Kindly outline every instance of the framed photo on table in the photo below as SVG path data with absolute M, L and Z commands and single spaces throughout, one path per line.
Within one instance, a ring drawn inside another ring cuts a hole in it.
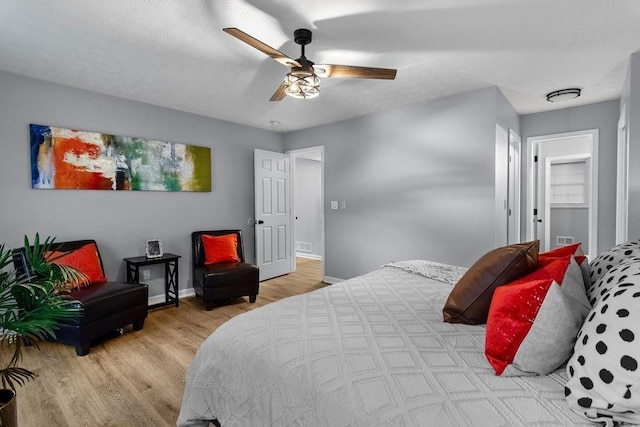
M 163 256 L 163 251 L 162 244 L 161 240 L 156 239 L 146 240 L 146 258 L 158 258 Z

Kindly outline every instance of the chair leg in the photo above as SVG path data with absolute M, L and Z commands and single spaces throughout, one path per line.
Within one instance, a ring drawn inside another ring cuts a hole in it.
M 133 322 L 133 329 L 134 331 L 138 331 L 142 330 L 144 325 L 145 319 L 143 318 Z
M 90 340 L 89 342 L 85 342 L 81 343 L 80 344 L 75 346 L 76 350 L 76 354 L 79 356 L 83 356 L 87 355 L 90 351 Z
M 252 294 L 254 295 L 250 295 L 249 298 L 250 303 L 255 303 L 257 296 L 257 294 Z

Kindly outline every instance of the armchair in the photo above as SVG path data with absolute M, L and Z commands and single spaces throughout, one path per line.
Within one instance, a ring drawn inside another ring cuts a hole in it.
M 122 282 L 99 281 L 70 291 L 69 297 L 77 302 L 78 307 L 82 309 L 82 313 L 79 318 L 60 321 L 55 332 L 55 341 L 75 346 L 77 356 L 83 356 L 89 353 L 92 341 L 105 336 L 129 324 L 133 324 L 133 329 L 137 331 L 143 329 L 145 319 L 148 313 L 148 285 Z M 56 243 L 56 251 L 68 253 L 83 250 L 90 245 L 94 245 L 99 265 L 93 267 L 100 270 L 98 274 L 103 277 L 104 268 L 96 242 L 92 240 L 80 240 Z M 30 274 L 31 269 L 24 255 L 24 248 L 17 248 L 13 252 L 14 266 L 19 274 Z
M 257 266 L 246 262 L 244 252 L 241 230 L 212 230 L 210 231 L 197 231 L 192 233 L 192 279 L 196 295 L 202 299 L 207 311 L 213 309 L 215 302 L 227 299 L 249 296 L 250 303 L 255 303 L 259 290 L 259 270 Z M 211 253 L 214 248 L 208 244 L 208 236 L 220 237 L 235 235 L 235 255 L 228 259 L 218 257 Z M 220 262 L 207 262 L 207 258 L 212 259 L 220 259 Z

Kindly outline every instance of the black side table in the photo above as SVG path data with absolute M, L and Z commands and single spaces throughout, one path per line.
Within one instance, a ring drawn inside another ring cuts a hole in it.
M 152 258 L 148 258 L 144 256 L 133 257 L 124 259 L 127 265 L 127 282 L 134 283 L 139 283 L 140 276 L 139 271 L 140 267 L 157 264 L 165 264 L 165 301 L 149 306 L 150 309 L 167 306 L 173 304 L 177 307 L 179 306 L 178 289 L 178 260 L 181 256 L 170 253 L 165 253 L 162 257 Z

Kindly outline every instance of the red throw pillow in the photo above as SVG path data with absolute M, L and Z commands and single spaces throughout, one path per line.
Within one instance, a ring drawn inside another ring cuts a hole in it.
M 590 305 L 586 296 L 581 269 L 572 255 L 558 258 L 528 275 L 509 284 L 496 289 L 492 300 L 487 322 L 485 342 L 485 354 L 497 375 L 509 376 L 526 375 L 545 375 L 560 367 L 571 355 L 577 333 L 590 310 Z
M 578 264 L 582 265 L 582 263 L 585 258 L 584 253 L 581 246 L 581 243 L 577 243 L 569 245 L 562 246 L 546 252 L 539 253 L 538 258 L 538 262 L 539 266 L 543 266 L 551 262 L 552 262 L 558 258 L 573 255 L 578 263 Z
M 453 323 L 480 324 L 486 323 L 487 317 L 493 294 L 496 288 L 511 282 L 529 273 L 537 267 L 537 258 L 539 246 L 539 240 L 515 244 L 498 248 L 487 253 L 474 263 L 454 287 L 449 296 L 443 309 L 443 317 L 445 322 Z
M 74 288 L 78 288 L 82 286 L 88 286 L 93 284 L 104 283 L 107 279 L 104 274 L 95 243 L 89 243 L 75 250 L 66 253 L 58 252 L 51 252 L 46 254 L 46 258 L 51 260 L 52 263 L 71 267 L 82 273 L 87 278 L 77 283 L 67 283 L 67 287 Z
M 201 236 L 204 249 L 205 257 L 205 264 L 211 264 L 223 262 L 241 262 L 237 254 L 237 234 L 229 234 L 218 236 L 206 235 L 204 234 Z
M 583 277 L 583 283 L 586 290 L 590 282 L 590 273 L 591 273 L 589 264 L 586 260 L 587 258 L 583 251 L 581 243 L 576 243 L 570 245 L 562 246 L 546 252 L 540 253 L 538 256 L 538 268 L 542 267 L 562 257 L 573 255 L 580 267 Z

